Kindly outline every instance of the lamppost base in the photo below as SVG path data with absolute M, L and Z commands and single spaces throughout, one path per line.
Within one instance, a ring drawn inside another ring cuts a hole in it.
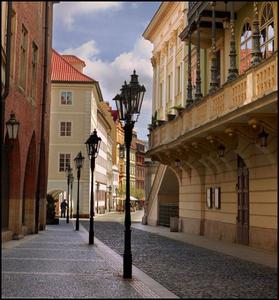
M 123 259 L 123 267 L 124 265 L 123 272 L 123 278 L 130 279 L 132 278 L 132 255 L 130 254 L 125 254 L 124 252 Z
M 89 232 L 89 245 L 93 245 L 94 243 L 94 232 Z

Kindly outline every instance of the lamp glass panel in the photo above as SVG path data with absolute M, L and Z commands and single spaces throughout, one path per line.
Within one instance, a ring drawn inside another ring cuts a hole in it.
M 7 123 L 7 127 L 8 135 L 9 139 L 14 139 L 13 134 L 13 127 L 10 123 L 9 126 Z

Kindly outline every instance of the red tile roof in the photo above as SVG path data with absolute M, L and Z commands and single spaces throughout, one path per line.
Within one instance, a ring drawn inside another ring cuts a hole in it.
M 95 80 L 84 74 L 80 72 L 75 68 L 61 55 L 56 51 L 52 48 L 52 56 L 51 65 L 52 63 L 51 81 L 60 82 L 65 82 L 92 83 L 96 82 Z
M 70 55 L 64 54 L 62 55 L 61 55 L 67 62 L 72 63 L 79 63 L 83 65 L 84 68 L 86 66 L 85 62 L 76 56 L 74 55 Z

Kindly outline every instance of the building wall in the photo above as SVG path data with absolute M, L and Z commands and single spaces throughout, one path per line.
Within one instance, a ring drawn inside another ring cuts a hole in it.
M 32 3 L 27 2 L 21 3 L 13 1 L 12 6 L 13 13 L 12 22 L 11 51 L 11 61 L 9 94 L 5 100 L 5 111 L 4 122 L 8 121 L 13 110 L 17 119 L 20 123 L 20 127 L 17 141 L 13 142 L 14 146 L 10 148 L 7 154 L 5 168 L 5 176 L 9 183 L 10 190 L 8 194 L 3 195 L 2 201 L 8 201 L 8 223 L 2 229 L 2 237 L 4 240 L 8 238 L 20 238 L 24 234 L 29 233 L 33 233 L 35 229 L 35 194 L 38 186 L 40 190 L 40 205 L 39 228 L 43 230 L 45 225 L 46 203 L 46 192 L 47 168 L 41 168 L 41 172 L 38 178 L 38 165 L 41 158 L 41 166 L 47 165 L 48 161 L 49 127 L 49 105 L 50 101 L 49 92 L 49 84 L 47 87 L 45 103 L 44 128 L 44 149 L 40 154 L 41 124 L 41 105 L 43 94 L 44 39 L 45 33 L 45 3 L 37 2 Z M 26 48 L 26 62 L 24 86 L 23 89 L 19 83 L 19 75 L 22 70 L 22 65 L 20 61 L 20 56 L 22 32 L 22 24 L 27 31 Z M 48 62 L 50 62 L 51 45 L 52 35 L 52 21 L 53 9 L 52 4 L 48 4 L 49 10 L 48 29 Z M 32 43 L 36 43 L 37 49 L 36 80 L 37 81 L 33 82 L 32 75 Z M 7 138 L 6 130 L 4 127 L 4 143 L 11 143 Z M 47 82 L 49 82 L 51 70 L 47 69 Z M 34 92 L 33 96 L 30 91 Z
M 185 82 L 184 78 L 185 72 L 185 65 L 184 61 L 185 55 L 185 44 L 181 42 L 179 35 L 184 27 L 185 23 L 184 15 L 185 3 L 183 2 L 165 2 L 160 8 L 162 12 L 162 17 L 154 20 L 154 24 L 149 35 L 147 32 L 143 35 L 154 44 L 152 61 L 153 69 L 153 85 L 152 108 L 152 115 L 154 116 L 157 110 L 157 120 L 167 120 L 167 114 L 174 114 L 177 112 L 171 107 L 178 106 L 184 106 L 185 102 Z
M 81 169 L 80 188 L 80 216 L 88 216 L 89 212 L 90 188 L 90 162 L 87 153 L 85 142 L 88 138 L 93 130 L 97 127 L 97 110 L 98 94 L 93 84 L 56 83 L 52 83 L 51 121 L 50 136 L 50 151 L 49 170 L 48 193 L 58 190 L 63 191 L 67 191 L 67 181 L 65 172 L 59 172 L 59 153 L 71 153 L 71 165 L 75 179 L 73 186 L 73 211 L 75 215 L 76 209 L 77 185 L 76 172 L 73 160 L 80 150 L 85 158 L 83 168 Z M 60 121 L 65 121 L 72 122 L 72 136 L 60 136 Z M 62 91 L 67 91 L 72 92 L 73 98 L 72 105 L 60 105 L 60 96 Z
M 236 187 L 237 181 L 237 160 L 235 151 L 228 154 L 227 162 L 227 166 L 220 164 L 219 169 L 215 172 L 211 169 L 206 168 L 202 164 L 193 169 L 190 177 L 188 172 L 183 171 L 179 203 L 179 216 L 181 220 L 181 230 L 190 233 L 198 234 L 202 233 L 211 238 L 233 242 L 236 242 L 237 193 Z M 258 150 L 253 143 L 249 143 L 241 141 L 237 151 L 245 161 L 249 171 L 249 245 L 251 246 L 269 249 L 277 249 L 277 220 L 278 216 L 277 211 L 277 179 L 276 148 L 277 138 L 270 141 L 269 149 L 272 153 L 268 159 L 266 155 Z M 217 210 L 214 206 L 209 209 L 206 204 L 206 187 L 221 187 L 221 208 Z

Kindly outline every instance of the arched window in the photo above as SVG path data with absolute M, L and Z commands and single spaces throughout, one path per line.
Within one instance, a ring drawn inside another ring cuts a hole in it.
M 260 28 L 260 41 L 261 51 L 264 59 L 265 58 L 271 56 L 274 51 L 274 17 L 273 13 L 272 4 L 270 3 L 266 3 L 263 9 L 262 14 Z
M 248 69 L 251 63 L 252 42 L 252 34 L 251 25 L 247 21 L 243 26 L 240 43 L 240 67 L 239 69 L 241 74 L 246 70 Z

